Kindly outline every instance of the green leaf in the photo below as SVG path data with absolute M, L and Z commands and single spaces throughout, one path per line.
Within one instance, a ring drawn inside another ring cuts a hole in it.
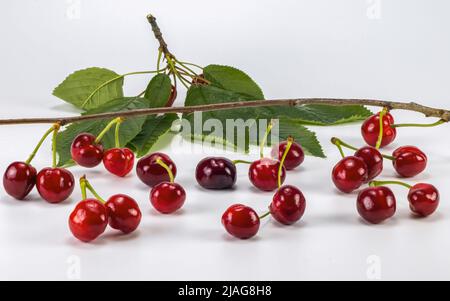
M 255 110 L 250 108 L 241 108 L 243 109 L 225 110 L 206 112 L 202 112 L 202 120 L 200 124 L 196 126 L 193 113 L 189 114 L 184 114 L 183 118 L 187 119 L 191 126 L 191 132 L 187 134 L 184 130 L 183 132 L 184 136 L 193 138 L 195 140 L 202 139 L 202 141 L 213 141 L 225 145 L 234 145 L 236 150 L 238 148 L 244 148 L 247 152 L 249 143 L 246 140 L 245 145 L 238 145 L 238 141 L 242 141 L 242 139 L 247 133 L 249 128 L 253 125 L 252 122 L 256 120 L 255 115 Z M 206 104 L 214 104 L 235 101 L 250 101 L 252 97 L 210 85 L 208 86 L 201 85 L 199 86 L 192 86 L 188 91 L 185 103 L 186 106 L 190 106 Z M 234 128 L 232 133 L 228 133 L 231 136 L 227 136 L 227 120 L 241 120 L 248 123 L 244 131 Z M 210 131 L 204 129 L 206 122 L 210 123 L 213 118 L 218 122 L 217 127 L 213 125 Z
M 248 97 L 253 100 L 260 100 L 264 99 L 264 95 L 262 91 L 258 85 L 247 74 L 240 70 L 233 67 L 228 66 L 216 65 L 209 65 L 203 69 L 204 78 L 211 82 L 211 85 L 218 87 L 222 89 L 235 92 L 243 95 Z
M 77 107 L 77 108 L 89 110 L 96 108 L 114 99 L 123 97 L 123 78 L 119 78 L 118 74 L 110 70 L 102 68 L 94 67 L 77 71 L 71 74 L 57 87 L 53 90 L 53 95 Z M 116 78 L 118 78 L 99 90 L 86 102 L 89 96 L 99 87 L 103 84 Z
M 242 108 L 244 109 L 224 110 L 213 112 L 205 112 L 202 114 L 203 120 L 201 125 L 202 129 L 195 129 L 194 114 L 183 115 L 190 122 L 191 128 L 191 132 L 187 133 L 183 131 L 184 136 L 193 140 L 207 141 L 212 144 L 224 146 L 228 147 L 232 147 L 236 150 L 243 150 L 248 153 L 249 147 L 249 130 L 254 124 L 260 111 L 258 108 Z M 259 86 L 246 74 L 240 70 L 229 66 L 213 65 L 209 65 L 202 70 L 205 77 L 211 84 L 207 86 L 191 86 L 187 94 L 185 105 L 190 106 L 206 104 L 214 104 L 226 102 L 256 100 L 264 99 L 263 93 Z M 220 128 L 213 127 L 210 131 L 202 130 L 206 122 L 212 119 L 216 119 L 222 124 Z M 246 123 L 238 128 L 234 127 L 232 132 L 226 130 L 227 124 L 227 120 L 241 121 Z
M 290 136 L 292 136 L 296 142 L 301 145 L 306 154 L 311 155 L 317 157 L 326 158 L 320 143 L 317 138 L 315 133 L 311 131 L 305 127 L 298 121 L 287 119 L 281 119 L 279 122 L 279 135 L 280 141 L 285 140 Z
M 260 117 L 273 118 L 287 118 L 296 120 L 304 124 L 315 125 L 334 125 L 364 120 L 373 114 L 372 112 L 363 106 L 358 105 L 350 106 L 313 105 L 304 105 L 306 106 L 288 107 L 268 107 L 264 108 L 264 113 Z
M 144 156 L 149 153 L 152 147 L 159 139 L 163 135 L 169 131 L 171 127 L 173 122 L 178 118 L 176 114 L 168 114 L 159 116 L 154 115 L 147 117 L 145 122 L 140 133 L 129 143 L 132 148 L 137 152 L 137 156 L 140 157 Z
M 97 136 L 113 118 L 105 120 L 100 120 L 84 121 L 71 124 L 63 131 L 58 134 L 57 141 L 57 150 L 59 157 L 58 166 L 63 166 L 71 161 L 70 149 L 72 142 L 77 135 L 81 133 L 91 133 Z M 133 98 L 121 98 L 111 101 L 96 109 L 87 112 L 85 115 L 137 109 L 143 109 L 147 107 L 148 101 L 144 98 L 131 97 Z M 144 117 L 134 117 L 125 120 L 121 125 L 120 130 L 120 142 L 121 146 L 127 145 L 141 130 L 146 118 Z M 102 140 L 102 144 L 106 150 L 115 146 L 114 130 L 112 129 L 106 134 Z
M 148 85 L 144 96 L 149 102 L 149 107 L 153 108 L 158 107 L 164 107 L 167 103 L 171 93 L 171 80 L 169 76 L 165 74 L 158 74 L 152 78 Z

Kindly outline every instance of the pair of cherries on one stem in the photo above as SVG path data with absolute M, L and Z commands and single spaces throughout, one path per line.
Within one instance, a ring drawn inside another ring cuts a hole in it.
M 268 158 L 264 158 L 264 147 L 274 123 L 272 120 L 268 126 L 264 137 L 261 142 L 260 149 L 260 155 L 261 159 L 254 161 L 250 166 L 248 175 L 251 182 L 255 187 L 263 191 L 272 191 L 278 188 L 281 180 L 281 184 L 285 181 L 286 175 L 286 170 L 291 170 L 302 164 L 304 160 L 304 152 L 301 146 L 294 142 L 291 137 L 286 141 L 274 146 L 272 150 L 272 157 L 275 159 Z M 283 165 L 280 161 L 284 156 Z
M 70 197 L 74 189 L 74 178 L 71 172 L 66 169 L 56 167 L 56 141 L 57 134 L 60 128 L 60 124 L 55 124 L 46 132 L 39 142 L 26 162 L 15 162 L 8 166 L 3 177 L 3 184 L 6 192 L 11 196 L 19 200 L 25 199 L 35 186 L 43 199 L 50 203 L 59 203 Z M 53 151 L 53 167 L 43 169 L 38 173 L 31 163 L 41 146 L 48 136 L 53 133 L 52 145 Z
M 140 223 L 142 216 L 140 209 L 136 201 L 132 198 L 123 194 L 118 194 L 110 197 L 106 202 L 100 197 L 84 176 L 80 180 L 80 184 L 83 200 L 77 204 L 75 208 L 69 216 L 69 227 L 73 235 L 82 242 L 91 242 L 101 235 L 105 231 L 108 224 L 114 229 L 118 230 L 125 234 L 129 234 L 137 229 Z M 87 189 L 96 197 L 94 198 L 87 198 Z
M 89 133 L 82 133 L 77 136 L 72 143 L 71 148 L 71 155 L 73 160 L 79 165 L 88 168 L 92 168 L 97 166 L 102 162 L 108 171 L 113 174 L 120 177 L 124 177 L 130 173 L 133 168 L 135 157 L 133 152 L 127 148 L 120 148 L 119 134 L 120 126 L 124 119 L 120 117 L 111 121 L 97 137 Z M 115 141 L 116 147 L 105 151 L 101 142 L 102 139 L 106 134 L 114 125 L 116 126 L 115 135 Z
M 172 159 L 167 155 L 162 153 L 152 153 L 140 159 L 137 164 L 136 171 L 139 178 L 143 183 L 152 188 L 150 192 L 150 202 L 157 211 L 164 214 L 171 214 L 178 210 L 184 205 L 186 198 L 186 193 L 184 189 L 181 185 L 174 182 L 177 172 L 176 166 Z
M 345 193 L 349 193 L 357 189 L 363 184 L 375 179 L 383 171 L 383 158 L 392 160 L 394 168 L 401 177 L 413 177 L 424 171 L 427 165 L 427 157 L 419 148 L 412 146 L 406 146 L 396 149 L 391 156 L 383 155 L 375 148 L 369 146 L 358 149 L 344 142 L 337 138 L 332 138 L 332 143 L 336 145 L 339 149 L 343 159 L 334 166 L 332 173 L 332 179 L 336 187 L 341 191 Z M 342 146 L 356 151 L 355 156 L 345 156 L 342 150 Z
M 370 187 L 365 189 L 360 192 L 357 198 L 357 210 L 361 217 L 369 223 L 378 224 L 392 217 L 396 211 L 396 199 L 391 189 L 384 185 L 392 184 L 401 185 L 409 189 L 408 198 L 410 208 L 413 213 L 421 217 L 427 217 L 435 212 L 439 204 L 440 198 L 439 191 L 432 184 L 420 183 L 413 186 L 397 181 L 374 181 L 369 183 Z
M 278 171 L 278 189 L 273 198 L 269 207 L 269 211 L 259 217 L 255 210 L 247 206 L 240 204 L 233 205 L 226 210 L 222 217 L 222 223 L 228 233 L 237 238 L 244 239 L 248 239 L 254 236 L 258 233 L 260 225 L 260 220 L 270 215 L 276 220 L 282 224 L 287 225 L 291 225 L 301 219 L 305 211 L 306 205 L 306 201 L 302 192 L 294 186 L 290 185 L 286 185 L 282 186 L 282 168 L 293 142 L 291 138 L 287 142 L 280 163 Z

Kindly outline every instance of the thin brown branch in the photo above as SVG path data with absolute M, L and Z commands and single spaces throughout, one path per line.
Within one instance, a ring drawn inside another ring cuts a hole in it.
M 70 117 L 50 118 L 30 118 L 8 119 L 0 119 L 0 125 L 27 124 L 45 124 L 58 123 L 65 125 L 76 122 L 91 120 L 108 119 L 119 117 L 130 118 L 134 117 L 168 113 L 186 113 L 216 111 L 230 109 L 235 109 L 257 107 L 292 106 L 296 106 L 316 104 L 337 106 L 360 105 L 379 107 L 386 107 L 392 110 L 396 109 L 412 111 L 421 113 L 428 117 L 435 117 L 447 122 L 450 120 L 450 110 L 441 109 L 424 106 L 413 102 L 408 103 L 366 99 L 344 99 L 322 98 L 301 98 L 297 99 L 282 99 L 268 100 L 246 101 L 233 102 L 182 107 L 171 107 L 155 108 L 132 110 L 117 112 L 110 112 L 98 114 L 86 115 Z
M 172 58 L 174 57 L 170 51 L 169 52 L 168 46 L 164 39 L 161 31 L 156 21 L 156 19 L 153 15 L 149 14 L 148 16 L 147 14 L 147 19 L 151 26 L 155 37 L 158 41 L 160 46 L 160 50 L 164 53 L 164 57 L 168 56 Z

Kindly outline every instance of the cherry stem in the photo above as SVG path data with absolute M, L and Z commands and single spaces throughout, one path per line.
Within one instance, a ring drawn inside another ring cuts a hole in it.
M 176 62 L 172 56 L 168 54 L 166 54 L 165 58 L 168 63 L 170 71 L 171 72 L 173 73 L 175 77 L 179 79 L 181 83 L 185 86 L 185 88 L 189 89 L 189 84 L 190 84 L 187 80 L 182 77 L 175 66 L 176 66 Z
M 379 115 L 379 133 L 375 148 L 378 149 L 381 147 L 383 136 L 384 131 L 383 128 L 383 119 L 386 114 L 387 114 L 388 110 L 387 108 L 383 108 Z
M 293 139 L 292 137 L 288 137 L 287 142 L 287 144 L 282 157 L 279 168 L 278 173 L 278 188 L 280 188 L 282 184 L 281 177 L 283 166 L 288 153 L 293 143 Z
M 198 76 L 198 75 L 195 71 L 190 68 L 185 64 L 184 63 L 179 61 L 175 59 L 176 63 L 180 64 L 184 69 L 188 71 L 187 73 L 191 72 L 191 74 L 195 75 L 193 76 Z
M 347 143 L 346 143 L 340 139 L 335 137 L 334 136 L 331 140 L 332 143 L 337 146 L 339 143 L 339 146 L 342 146 L 355 151 L 359 150 L 359 149 Z M 394 160 L 396 159 L 392 156 L 384 154 L 381 154 L 383 158 L 390 160 Z
M 199 66 L 199 65 L 187 62 L 177 61 L 179 60 L 175 59 L 179 64 L 187 69 L 189 69 L 184 65 L 188 65 L 196 67 L 202 70 L 203 70 L 203 67 Z
M 80 185 L 82 192 L 82 197 L 84 201 L 87 198 L 86 189 L 90 191 L 95 198 L 104 204 L 106 203 L 104 199 L 98 194 L 90 183 L 86 178 L 86 176 L 84 176 L 80 178 Z
M 356 150 L 358 150 L 357 149 L 349 145 L 344 143 L 339 139 L 335 137 L 334 136 L 331 140 L 331 143 L 335 145 L 338 149 L 343 159 L 344 157 L 345 159 L 345 154 L 342 148 L 342 146 L 344 146 L 351 149 Z
M 274 124 L 274 120 L 271 120 L 268 125 L 265 132 L 263 139 L 261 142 L 260 147 L 260 158 L 263 158 L 264 156 L 264 147 L 268 139 L 268 137 L 272 129 Z
M 243 164 L 251 164 L 254 162 L 243 160 L 236 160 L 232 161 L 234 165 L 242 163 Z
M 394 128 L 407 127 L 433 127 L 438 126 L 442 124 L 447 123 L 447 121 L 441 119 L 441 120 L 438 121 L 430 124 L 420 124 L 412 123 L 398 124 L 394 124 L 390 126 Z
M 159 157 L 156 161 L 157 163 L 158 164 L 164 168 L 167 172 L 169 176 L 169 179 L 170 183 L 174 183 L 174 176 L 172 172 L 172 171 L 168 165 L 163 162 Z
M 117 117 L 108 123 L 107 125 L 97 137 L 95 141 L 95 143 L 99 143 L 112 127 L 118 123 L 123 121 L 123 118 L 121 117 Z
M 81 190 L 82 198 L 82 200 L 86 200 L 87 199 L 86 184 L 86 176 L 84 175 L 85 176 L 81 177 L 79 181 Z
M 53 131 L 52 144 L 52 167 L 55 168 L 57 167 L 57 137 L 60 127 L 60 125 L 55 123 Z
M 339 145 L 347 148 L 353 150 L 357 151 L 359 149 L 351 145 L 346 143 L 340 139 L 336 137 L 333 137 L 331 140 L 332 144 L 336 145 L 339 144 Z
M 41 147 L 43 143 L 52 132 L 53 134 L 54 128 L 55 130 L 55 125 L 54 125 L 49 129 L 47 130 L 40 140 L 36 146 L 33 151 L 25 162 L 26 164 L 30 164 L 31 162 L 34 158 Z
M 115 131 L 115 147 L 118 148 L 120 147 L 120 127 L 123 121 L 123 118 L 121 118 L 117 121 Z
M 260 221 L 261 220 L 270 215 L 270 211 L 269 211 L 265 213 L 260 216 L 259 217 Z
M 412 186 L 406 183 L 399 181 L 373 181 L 369 183 L 369 186 L 372 187 L 382 186 L 389 185 L 398 185 L 408 188 L 406 189 L 411 189 L 412 187 Z
M 163 52 L 161 48 L 160 48 L 158 52 L 157 65 L 157 72 L 159 73 L 163 70 L 160 70 L 160 65 L 162 57 Z

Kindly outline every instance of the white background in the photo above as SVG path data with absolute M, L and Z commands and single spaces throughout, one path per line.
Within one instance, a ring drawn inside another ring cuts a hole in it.
M 0 3 L 0 88 L 0 118 L 74 115 L 76 111 L 51 95 L 52 89 L 71 71 L 91 66 L 108 67 L 119 73 L 152 69 L 156 62 L 157 46 L 145 17 L 150 12 L 156 16 L 172 51 L 179 57 L 203 65 L 214 63 L 233 65 L 245 70 L 262 86 L 267 98 L 302 97 L 356 97 L 419 102 L 430 106 L 449 107 L 450 40 L 448 14 L 450 4 L 445 0 L 425 1 L 387 0 L 379 1 L 346 0 L 284 1 L 198 1 L 91 0 L 73 1 L 47 0 L 10 1 Z M 368 226 L 360 220 L 355 208 L 356 194 L 343 195 L 336 192 L 330 180 L 330 170 L 338 158 L 338 153 L 327 141 L 334 134 L 354 144 L 362 144 L 358 124 L 340 127 L 315 128 L 328 156 L 327 160 L 308 157 L 302 168 L 288 175 L 287 183 L 298 185 L 307 196 L 307 211 L 301 222 L 291 227 L 282 227 L 271 221 L 265 221 L 257 238 L 247 241 L 236 241 L 225 234 L 220 222 L 221 213 L 232 203 L 246 203 L 263 213 L 273 194 L 257 192 L 248 183 L 246 166 L 239 166 L 238 184 L 234 191 L 213 192 L 201 190 L 194 181 L 195 164 L 207 154 L 175 153 L 164 140 L 158 146 L 173 157 L 180 171 L 177 180 L 187 189 L 188 197 L 184 210 L 172 216 L 161 216 L 151 209 L 148 199 L 149 190 L 133 175 L 125 179 L 114 178 L 100 167 L 94 170 L 72 169 L 77 178 L 85 172 L 101 194 L 127 193 L 139 201 L 144 218 L 139 231 L 129 236 L 120 236 L 110 229 L 93 244 L 81 244 L 71 236 L 67 226 L 68 215 L 81 197 L 77 188 L 70 200 L 58 205 L 46 204 L 34 191 L 28 201 L 13 201 L 0 187 L 0 280 L 47 279 L 70 280 L 76 278 L 84 280 L 115 279 L 174 280 L 291 280 L 450 279 L 449 182 L 450 157 L 447 125 L 434 129 L 400 129 L 397 142 L 386 151 L 405 144 L 414 144 L 424 149 L 429 156 L 429 169 L 410 183 L 428 181 L 440 189 L 442 200 L 438 213 L 425 220 L 412 217 L 408 211 L 405 189 L 394 187 L 398 200 L 398 212 L 394 218 L 382 225 Z M 47 126 L 9 126 L 0 128 L 0 165 L 3 170 L 10 162 L 26 158 Z M 132 95 L 140 92 L 150 78 L 143 76 L 127 80 L 126 91 Z M 47 144 L 33 163 L 40 169 L 50 164 L 50 150 Z M 429 121 L 416 114 L 395 112 L 398 121 Z M 396 175 L 388 161 L 383 178 L 394 179 Z M 245 155 L 235 154 L 229 157 L 246 159 Z

